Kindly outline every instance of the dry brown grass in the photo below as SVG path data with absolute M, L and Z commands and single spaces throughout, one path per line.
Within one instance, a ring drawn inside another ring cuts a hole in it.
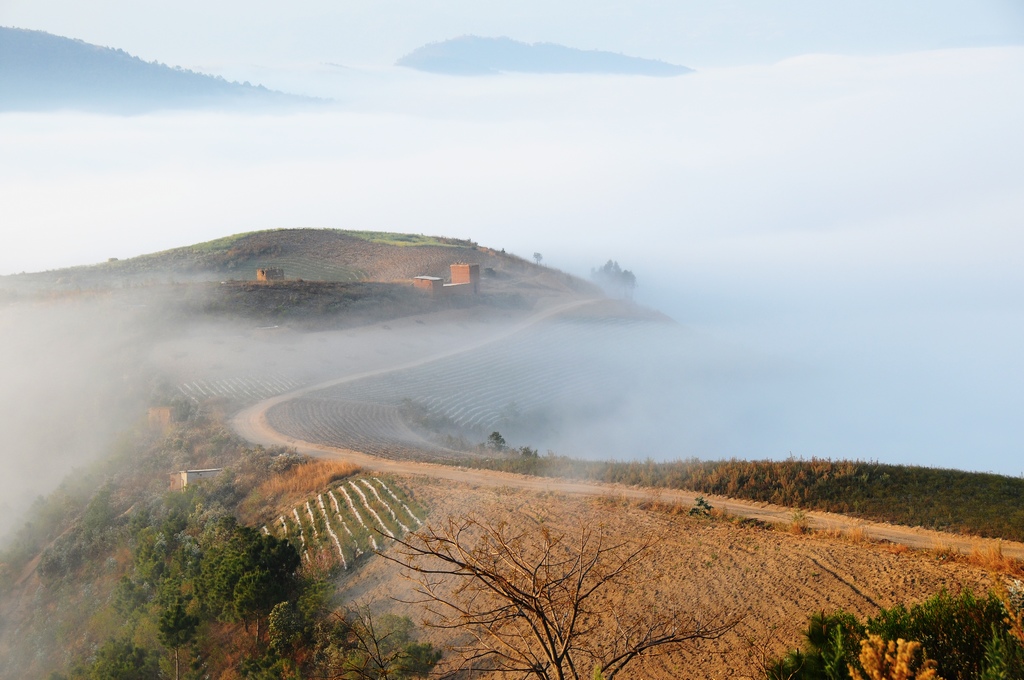
M 728 521 L 737 521 L 738 518 L 731 514 L 726 510 L 719 507 L 713 507 L 709 515 L 714 519 Z
M 845 539 L 854 544 L 859 544 L 867 542 L 869 539 L 864 528 L 862 527 L 854 527 L 845 532 Z
M 1021 561 L 1004 555 L 1001 542 L 997 542 L 986 547 L 975 546 L 970 554 L 966 558 L 968 563 L 982 568 L 1000 573 L 1017 575 L 1024 574 L 1024 565 Z
M 960 554 L 952 545 L 937 541 L 931 550 L 932 553 L 937 560 L 943 561 L 956 559 Z
M 282 474 L 271 479 L 261 485 L 259 491 L 267 495 L 307 494 L 324 488 L 333 482 L 354 474 L 361 469 L 357 466 L 347 461 L 317 460 L 294 466 Z
M 352 463 L 330 460 L 315 460 L 296 465 L 264 482 L 252 493 L 242 509 L 242 513 L 248 521 L 261 521 L 268 512 L 272 513 L 281 505 L 323 490 L 334 482 L 357 473 L 361 469 Z
M 929 660 L 919 642 L 900 639 L 895 642 L 887 641 L 876 635 L 870 633 L 868 638 L 862 641 L 859 659 L 865 671 L 867 680 L 941 680 L 937 673 L 936 661 Z M 854 680 L 866 680 L 854 666 L 848 666 L 849 671 Z
M 634 503 L 635 507 L 645 511 L 662 513 L 672 515 L 686 515 L 690 512 L 690 507 L 682 503 L 659 500 L 651 500 L 647 501 L 641 501 Z
M 809 523 L 806 513 L 802 510 L 795 510 L 792 514 L 791 522 L 789 526 L 790 532 L 797 535 L 801 535 L 811 533 L 811 529 Z
M 930 551 L 936 560 L 964 563 L 989 571 L 1019 577 L 1024 575 L 1024 561 L 1003 554 L 1001 542 L 997 541 L 986 546 L 976 545 L 969 554 L 960 553 L 956 548 L 938 541 Z

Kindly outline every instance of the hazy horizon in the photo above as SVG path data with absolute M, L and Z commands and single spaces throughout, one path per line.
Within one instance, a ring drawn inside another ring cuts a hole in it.
M 345 1 L 308 0 L 298 5 L 228 1 L 214 5 L 188 0 L 168 6 L 111 0 L 85 5 L 64 0 L 1 0 L 0 24 L 49 32 L 125 50 L 142 58 L 223 75 L 234 69 L 335 63 L 357 68 L 386 66 L 423 44 L 465 35 L 504 36 L 528 42 L 551 42 L 582 49 L 600 49 L 703 68 L 768 63 L 810 53 L 876 55 L 925 50 L 1024 43 L 1024 7 L 1013 0 L 907 0 L 896 4 L 882 0 L 830 2 L 826 5 L 810 0 L 794 0 L 766 5 L 755 0 L 739 0 L 726 4 L 684 0 L 672 3 L 643 0 L 629 3 L 531 0 L 510 6 L 493 6 L 459 0 L 445 0 L 427 5 L 409 0 L 396 0 L 371 6 Z
M 0 275 L 124 258 L 261 228 L 318 227 L 423 233 L 465 238 L 527 257 L 539 250 L 545 263 L 582 276 L 611 257 L 638 275 L 637 300 L 677 319 L 687 339 L 665 376 L 679 409 L 661 412 L 642 399 L 624 416 L 629 428 L 678 428 L 679 446 L 657 457 L 845 457 L 1023 475 L 1024 430 L 1016 413 L 1024 396 L 1022 265 L 1024 154 L 1024 12 L 1015 3 L 912 3 L 901 11 L 876 2 L 855 21 L 853 4 L 801 13 L 803 2 L 779 10 L 715 11 L 684 2 L 678 10 L 642 4 L 624 21 L 624 8 L 608 5 L 574 28 L 569 19 L 577 4 L 557 4 L 546 24 L 538 5 L 511 16 L 452 2 L 432 12 L 401 3 L 355 13 L 338 35 L 367 31 L 381 40 L 330 41 L 342 10 L 313 2 L 282 23 L 279 8 L 256 6 L 243 16 L 233 4 L 211 9 L 207 24 L 195 24 L 205 10 L 188 3 L 176 15 L 114 1 L 91 13 L 70 3 L 33 4 L 0 1 L 0 24 L 39 29 L 124 49 L 143 57 L 294 92 L 337 99 L 334 106 L 275 114 L 167 112 L 125 117 L 72 112 L 0 114 L 0 191 L 6 248 L 0 253 Z M 696 67 L 698 73 L 672 78 L 510 75 L 466 79 L 418 73 L 388 65 L 417 45 L 466 32 L 616 51 Z M 615 427 L 602 427 L 594 436 L 614 443 Z M 688 41 L 679 37 L 684 23 L 699 35 Z M 886 25 L 873 35 L 872 19 Z

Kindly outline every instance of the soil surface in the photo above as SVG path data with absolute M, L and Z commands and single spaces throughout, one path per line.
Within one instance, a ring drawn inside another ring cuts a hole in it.
M 684 625 L 695 617 L 707 621 L 737 621 L 736 626 L 721 638 L 688 644 L 628 668 L 623 678 L 689 679 L 763 677 L 757 670 L 765 656 L 776 657 L 801 644 L 801 634 L 812 612 L 842 609 L 864 617 L 876 614 L 879 608 L 922 601 L 945 588 L 955 593 L 966 587 L 985 593 L 997 577 L 967 564 L 937 560 L 930 552 L 913 551 L 903 547 L 823 535 L 801 535 L 718 519 L 695 518 L 662 509 L 646 509 L 627 498 L 531 490 L 514 484 L 502 486 L 486 473 L 480 485 L 450 478 L 412 476 L 401 481 L 429 511 L 427 524 L 443 526 L 449 517 L 471 516 L 489 523 L 507 522 L 521 528 L 538 527 L 578 538 L 584 526 L 608 540 L 638 542 L 654 537 L 649 555 L 630 576 L 627 591 L 612 588 L 603 598 L 620 614 L 639 606 L 666 613 L 676 611 Z M 348 605 L 369 604 L 428 623 L 411 573 L 395 562 L 373 557 L 339 579 L 339 598 Z M 459 640 L 451 632 L 425 627 L 424 639 L 442 647 Z M 403 560 L 399 545 L 384 546 L 384 555 Z M 449 649 L 443 663 L 455 663 L 459 654 Z

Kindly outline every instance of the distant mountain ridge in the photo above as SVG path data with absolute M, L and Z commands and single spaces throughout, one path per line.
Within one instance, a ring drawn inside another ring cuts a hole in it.
M 400 58 L 396 65 L 429 72 L 457 75 L 484 75 L 511 72 L 558 74 L 581 73 L 636 75 L 669 77 L 690 73 L 694 69 L 662 61 L 635 57 L 600 50 L 582 50 L 551 43 L 525 43 L 505 37 L 492 38 L 475 36 L 463 36 L 441 42 L 427 44 Z
M 261 86 L 229 82 L 224 79 L 140 59 L 121 50 L 93 45 L 82 41 L 26 29 L 0 27 L 0 111 L 31 111 L 61 109 L 79 109 L 126 113 L 135 113 L 161 109 L 282 105 L 313 100 L 269 90 Z

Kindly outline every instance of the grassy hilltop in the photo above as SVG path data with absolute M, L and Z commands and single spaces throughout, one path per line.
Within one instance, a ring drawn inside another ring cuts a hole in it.
M 255 319 L 268 323 L 292 323 L 307 327 L 344 326 L 457 307 L 529 308 L 538 299 L 558 295 L 597 294 L 596 286 L 576 278 L 464 240 L 398 233 L 320 229 L 281 229 L 237 234 L 207 242 L 131 258 L 58 270 L 0 277 L 0 301 L 77 298 L 111 294 L 142 300 L 152 296 L 177 319 L 198 317 Z M 479 296 L 434 300 L 411 289 L 411 279 L 420 274 L 447 278 L 449 265 L 460 262 L 479 263 L 486 286 Z M 255 284 L 256 268 L 281 268 L 287 278 L 267 286 Z

